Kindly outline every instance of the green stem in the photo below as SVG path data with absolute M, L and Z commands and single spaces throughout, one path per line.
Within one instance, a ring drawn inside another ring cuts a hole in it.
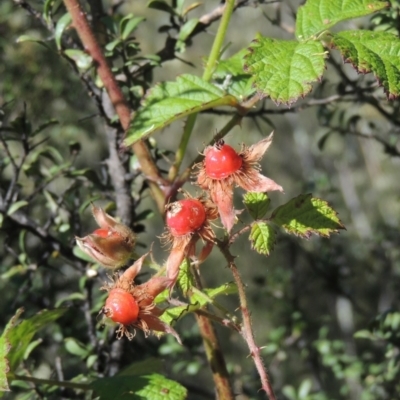
M 210 80 L 220 56 L 221 48 L 222 48 L 226 33 L 235 4 L 235 0 L 226 0 L 225 7 L 218 29 L 203 75 L 203 79 L 206 81 Z M 197 113 L 190 115 L 187 120 L 183 134 L 177 151 L 174 164 L 171 167 L 169 173 L 169 178 L 172 182 L 177 176 L 182 162 L 197 118 Z
M 16 380 L 25 381 L 40 385 L 48 385 L 68 388 L 82 390 L 92 390 L 89 383 L 82 383 L 67 381 L 59 381 L 46 379 L 42 379 L 29 376 L 18 375 L 14 374 L 8 374 L 8 379 L 12 380 Z

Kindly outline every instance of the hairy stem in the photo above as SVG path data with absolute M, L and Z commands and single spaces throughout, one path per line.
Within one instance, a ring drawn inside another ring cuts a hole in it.
M 98 42 L 95 37 L 86 17 L 87 16 L 77 0 L 64 0 L 65 5 L 72 18 L 73 24 L 81 40 L 86 51 L 92 58 L 99 76 L 109 96 L 122 127 L 125 131 L 129 128 L 131 117 L 131 110 L 121 90 Z M 161 177 L 160 172 L 155 163 L 146 144 L 142 141 L 138 141 L 132 145 L 132 150 L 136 155 L 142 171 L 146 178 L 154 199 L 161 213 L 164 211 L 165 196 L 162 189 L 167 186 L 167 182 Z
M 235 6 L 235 0 L 226 0 L 222 16 L 217 33 L 212 46 L 203 75 L 203 79 L 206 81 L 210 80 L 213 72 L 218 61 L 225 37 L 231 16 Z M 169 178 L 173 181 L 177 176 L 187 148 L 197 117 L 197 113 L 196 113 L 189 116 L 186 122 L 184 131 L 176 154 L 175 161 L 169 172 Z
M 275 396 L 268 374 L 261 357 L 260 347 L 256 344 L 252 327 L 250 312 L 248 308 L 247 299 L 244 285 L 239 272 L 234 261 L 234 256 L 230 253 L 227 244 L 229 243 L 219 241 L 218 246 L 228 263 L 228 265 L 232 273 L 237 286 L 240 304 L 240 308 L 242 315 L 243 325 L 240 333 L 246 342 L 250 351 L 250 355 L 253 359 L 256 368 L 260 377 L 262 388 L 267 394 L 269 400 L 276 400 Z

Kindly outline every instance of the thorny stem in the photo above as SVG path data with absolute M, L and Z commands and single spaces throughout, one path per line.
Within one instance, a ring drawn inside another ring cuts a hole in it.
M 276 400 L 274 392 L 267 372 L 260 354 L 260 347 L 256 344 L 252 328 L 250 312 L 248 308 L 247 299 L 244 285 L 238 270 L 234 262 L 234 257 L 230 252 L 228 246 L 228 241 L 218 241 L 217 243 L 221 252 L 225 258 L 232 273 L 236 284 L 237 285 L 241 311 L 242 315 L 243 325 L 240 333 L 246 342 L 250 351 L 250 354 L 253 359 L 256 368 L 259 374 L 262 385 L 262 389 L 267 393 L 269 400 Z
M 217 393 L 217 400 L 234 400 L 234 397 L 231 385 L 229 379 L 229 375 L 227 370 L 225 361 L 215 329 L 210 319 L 200 313 L 195 313 L 195 317 L 202 337 L 207 359 L 210 365 Z M 201 284 L 200 277 L 196 268 L 193 266 L 192 270 L 196 286 L 201 289 Z
M 96 67 L 97 72 L 108 94 L 118 116 L 122 127 L 125 131 L 129 128 L 131 117 L 131 110 L 121 90 L 96 38 L 89 24 L 84 11 L 77 0 L 64 0 L 65 5 L 72 18 L 73 24 L 83 44 L 86 51 L 92 58 Z M 160 212 L 164 212 L 165 195 L 162 189 L 166 190 L 167 183 L 161 176 L 159 171 L 146 145 L 143 141 L 137 141 L 132 146 L 132 150 L 136 155 L 142 171 L 146 178 L 154 199 Z
M 230 19 L 235 6 L 235 0 L 226 0 L 225 2 L 224 9 L 217 33 L 213 43 L 203 75 L 203 79 L 206 81 L 210 80 L 220 56 L 221 51 Z M 196 113 L 190 115 L 187 119 L 182 137 L 176 154 L 175 161 L 169 172 L 169 177 L 172 182 L 177 176 L 190 139 L 198 114 Z

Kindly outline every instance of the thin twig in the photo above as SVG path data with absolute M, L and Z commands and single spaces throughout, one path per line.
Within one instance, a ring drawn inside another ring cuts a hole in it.
M 256 368 L 259 374 L 262 385 L 262 389 L 267 393 L 269 400 L 276 400 L 276 399 L 268 374 L 261 357 L 260 347 L 256 344 L 252 327 L 250 312 L 248 308 L 244 285 L 241 278 L 238 270 L 234 262 L 234 256 L 230 253 L 227 242 L 219 241 L 217 243 L 220 250 L 224 256 L 233 275 L 236 284 L 238 288 L 238 292 L 243 322 L 243 326 L 240 333 L 246 342 L 249 348 L 250 354 L 253 359 Z

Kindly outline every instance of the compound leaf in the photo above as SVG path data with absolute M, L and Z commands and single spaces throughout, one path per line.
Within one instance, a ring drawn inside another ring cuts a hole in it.
M 400 40 L 395 35 L 385 32 L 376 32 L 360 30 L 358 31 L 344 31 L 334 35 L 332 39 L 332 45 L 341 52 L 346 62 L 350 62 L 360 73 L 367 73 L 372 72 L 383 87 L 389 99 L 392 99 L 400 95 Z
M 311 83 L 320 79 L 324 71 L 325 65 L 325 54 L 324 49 L 321 43 L 316 41 L 311 41 L 304 43 L 293 41 L 280 40 L 264 37 L 260 37 L 252 42 L 245 60 L 245 71 L 253 75 L 253 84 L 255 88 L 265 96 L 270 96 L 272 100 L 278 103 L 285 103 L 289 104 L 295 101 L 300 97 L 303 97 L 312 90 Z
M 285 229 L 287 233 L 293 234 L 305 238 L 309 238 L 313 233 L 324 237 L 329 237 L 331 233 L 338 232 L 339 229 L 345 229 L 338 217 L 336 211 L 331 208 L 327 202 L 321 199 L 312 197 L 312 194 L 301 194 L 291 200 L 287 203 L 275 209 L 270 220 Z
M 305 4 L 299 8 L 297 12 L 296 27 L 295 33 L 298 40 L 306 40 L 313 36 L 317 35 L 323 31 L 328 29 L 338 23 L 347 19 L 362 17 L 382 9 L 388 6 L 388 1 L 370 0 L 307 0 Z
M 210 108 L 229 105 L 234 107 L 238 105 L 238 101 L 234 96 L 225 94 L 223 90 L 210 83 L 205 81 L 199 77 L 189 74 L 185 74 L 178 77 L 175 82 L 168 82 L 160 83 L 150 90 L 143 103 L 132 122 L 124 141 L 124 145 L 128 146 L 159 129 L 163 128 L 178 119 Z
M 258 222 L 253 222 L 249 238 L 252 244 L 252 248 L 256 250 L 259 254 L 269 255 L 272 250 L 273 250 L 275 242 L 275 233 L 273 229 L 269 224 L 265 222 L 260 221 Z

